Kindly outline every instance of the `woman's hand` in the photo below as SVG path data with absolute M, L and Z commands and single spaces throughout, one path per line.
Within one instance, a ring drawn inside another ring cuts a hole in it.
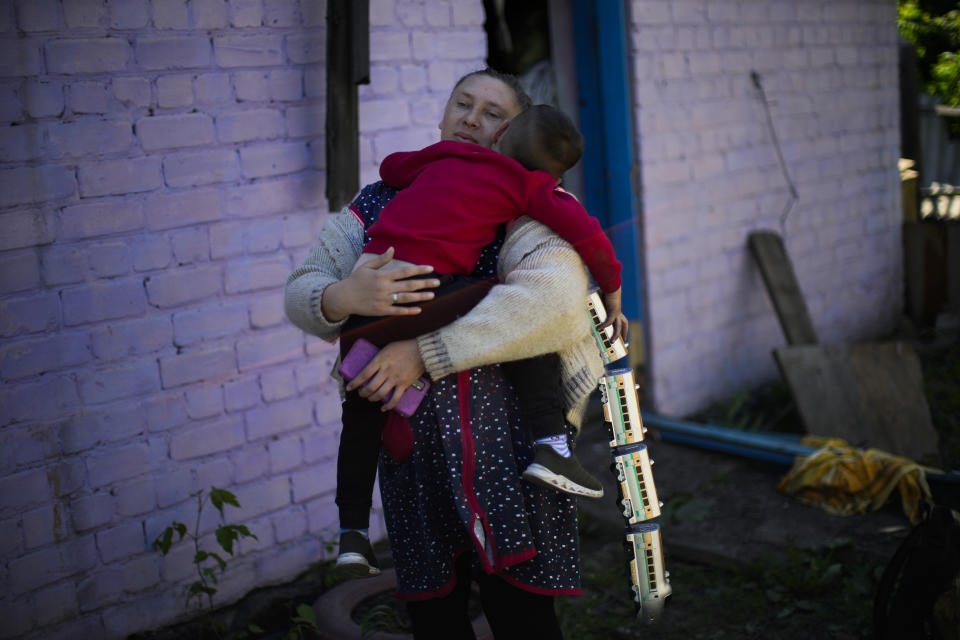
M 374 403 L 389 398 L 382 408 L 384 412 L 391 410 L 398 404 L 404 391 L 426 371 L 416 340 L 411 339 L 392 343 L 381 349 L 377 354 L 346 386 L 347 392 L 359 388 L 359 395 Z
M 428 265 L 419 265 L 386 270 L 382 268 L 393 258 L 394 252 L 392 247 L 378 257 L 360 266 L 346 278 L 330 285 L 324 290 L 321 302 L 321 311 L 329 322 L 338 322 L 351 315 L 375 316 L 416 315 L 422 310 L 418 307 L 397 306 L 398 303 L 422 302 L 434 298 L 433 291 L 420 291 L 440 286 L 437 279 L 404 280 L 412 276 L 431 273 L 434 269 Z

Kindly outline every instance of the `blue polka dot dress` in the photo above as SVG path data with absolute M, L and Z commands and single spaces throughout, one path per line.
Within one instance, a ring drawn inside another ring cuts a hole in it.
M 473 552 L 474 562 L 481 570 L 496 574 L 520 588 L 547 595 L 580 594 L 579 547 L 576 524 L 576 501 L 571 496 L 522 481 L 519 473 L 532 461 L 533 451 L 512 387 L 496 365 L 453 374 L 435 382 L 417 413 L 409 419 L 415 438 L 413 454 L 400 465 L 382 453 L 379 472 L 382 502 L 398 581 L 398 596 L 411 601 L 446 595 L 454 585 L 454 561 L 461 553 Z M 350 206 L 368 229 L 397 191 L 379 181 L 364 188 Z M 474 275 L 487 278 L 496 274 L 496 260 L 504 238 L 502 229 L 495 241 L 483 251 Z

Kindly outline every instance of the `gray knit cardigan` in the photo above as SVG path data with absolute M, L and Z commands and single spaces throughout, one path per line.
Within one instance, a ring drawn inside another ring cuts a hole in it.
M 499 255 L 498 272 L 502 286 L 497 286 L 468 314 L 447 326 L 418 338 L 418 346 L 428 373 L 434 381 L 453 373 L 485 365 L 522 359 L 557 351 L 561 357 L 564 400 L 568 409 L 567 418 L 578 429 L 588 394 L 595 389 L 604 371 L 597 344 L 592 336 L 585 304 L 589 284 L 583 263 L 573 247 L 541 223 L 525 217 L 519 220 L 508 233 Z M 327 340 L 335 340 L 344 321 L 330 322 L 322 314 L 320 302 L 324 288 L 349 275 L 362 250 L 363 225 L 348 207 L 325 222 L 318 242 L 301 265 L 288 277 L 285 293 L 286 314 L 294 325 L 309 333 Z

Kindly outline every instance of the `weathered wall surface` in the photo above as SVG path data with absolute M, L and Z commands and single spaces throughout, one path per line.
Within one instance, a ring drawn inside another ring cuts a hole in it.
M 0 638 L 117 638 L 171 621 L 183 613 L 183 586 L 192 580 L 191 548 L 181 544 L 164 560 L 149 545 L 171 520 L 194 521 L 193 492 L 214 485 L 236 492 L 243 509 L 226 508 L 231 521 L 248 524 L 260 542 L 243 543 L 221 583 L 217 602 L 228 603 L 253 587 L 290 578 L 326 554 L 322 541 L 335 539 L 334 474 L 339 412 L 338 391 L 328 375 L 335 356 L 333 347 L 295 329 L 283 318 L 282 283 L 312 243 L 328 208 L 324 196 L 325 2 L 301 0 L 26 0 L 0 3 L 0 569 Z M 480 0 L 429 3 L 374 0 L 371 4 L 372 86 L 361 88 L 362 182 L 376 178 L 376 161 L 391 151 L 435 141 L 442 103 L 459 73 L 481 66 L 486 49 Z M 203 526 L 209 549 L 215 518 L 206 517 Z
M 896 3 L 873 0 L 782 0 L 679 2 L 636 0 L 629 3 L 632 73 L 643 192 L 652 392 L 660 411 L 681 415 L 741 389 L 777 377 L 770 350 L 786 343 L 745 242 L 749 231 L 768 227 L 782 232 L 821 343 L 875 338 L 892 329 L 902 307 L 899 182 L 896 163 L 899 153 Z M 749 75 L 756 70 L 771 105 L 772 120 L 800 199 L 781 228 L 780 218 L 789 197 L 759 94 Z

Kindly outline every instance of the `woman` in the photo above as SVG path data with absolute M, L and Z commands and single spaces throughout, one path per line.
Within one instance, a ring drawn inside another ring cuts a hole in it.
M 524 218 L 483 253 L 475 276 L 499 275 L 500 281 L 472 311 L 449 326 L 416 339 L 388 344 L 347 388 L 371 401 L 367 410 L 379 411 L 378 402 L 405 388 L 426 371 L 434 381 L 430 394 L 410 421 L 414 434 L 413 453 L 401 463 L 383 455 L 379 466 L 381 492 L 398 582 L 398 595 L 406 600 L 416 638 L 473 638 L 466 607 L 471 577 L 479 583 L 482 606 L 497 638 L 518 637 L 561 638 L 554 610 L 554 595 L 580 594 L 575 501 L 569 496 L 521 481 L 519 471 L 532 459 L 532 447 L 519 420 L 515 396 L 497 366 L 484 366 L 551 352 L 561 352 L 569 422 L 576 426 L 587 394 L 594 389 L 603 370 L 584 309 L 587 281 L 583 265 L 573 248 L 537 222 Z M 405 315 L 419 312 L 408 304 L 430 300 L 431 279 L 405 279 L 430 273 L 424 266 L 383 272 L 391 252 L 351 273 L 369 227 L 395 192 L 379 182 L 364 188 L 348 209 L 326 222 L 317 246 L 287 281 L 286 312 L 297 327 L 326 339 L 334 339 L 348 315 Z M 486 70 L 465 75 L 454 87 L 440 123 L 441 138 L 490 146 L 498 126 L 530 105 L 514 78 Z M 347 506 L 338 501 L 343 518 Z

